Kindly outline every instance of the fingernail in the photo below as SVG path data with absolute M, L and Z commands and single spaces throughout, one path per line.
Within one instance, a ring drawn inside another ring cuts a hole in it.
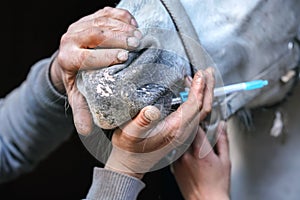
M 153 106 L 151 107 L 146 110 L 145 109 L 144 116 L 150 121 L 155 121 L 159 119 L 160 117 L 160 113 L 159 109 Z
M 191 83 L 192 83 L 192 77 L 188 75 L 187 77 L 187 81 Z
M 120 51 L 117 56 L 118 60 L 122 61 L 126 61 L 128 58 L 128 51 Z
M 130 37 L 127 39 L 127 43 L 129 47 L 134 47 L 135 48 L 139 46 L 140 42 L 136 37 Z
M 185 86 L 189 88 L 190 86 L 191 88 L 192 81 L 192 77 L 188 75 L 187 75 L 184 80 Z
M 139 39 L 142 39 L 143 35 L 142 35 L 141 31 L 137 30 L 134 31 L 134 36 Z
M 213 75 L 215 73 L 215 69 L 213 67 L 209 67 L 208 69 L 209 70 L 207 71 Z
M 131 25 L 138 27 L 138 25 L 135 19 L 133 17 L 131 20 Z
M 227 126 L 226 122 L 222 121 L 220 121 L 219 125 L 219 129 L 221 130 L 219 130 L 221 134 L 227 135 L 227 129 L 226 131 L 227 127 Z
M 200 83 L 204 77 L 204 73 L 202 71 L 198 71 L 195 75 L 195 79 L 196 77 L 195 81 L 198 83 Z

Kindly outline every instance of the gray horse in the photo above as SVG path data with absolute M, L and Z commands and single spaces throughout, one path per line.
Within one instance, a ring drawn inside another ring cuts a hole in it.
M 223 1 L 219 0 L 122 0 L 117 6 L 129 10 L 135 17 L 144 35 L 142 43 L 137 51 L 130 53 L 130 58 L 127 63 L 95 71 L 82 71 L 79 75 L 77 80 L 78 88 L 86 98 L 96 125 L 104 129 L 113 129 L 135 116 L 140 109 L 147 105 L 157 105 L 165 116 L 172 111 L 171 99 L 178 96 L 184 89 L 184 76 L 194 74 L 196 70 L 214 66 L 217 70 L 217 86 L 257 79 L 267 79 L 269 83 L 268 87 L 260 90 L 232 94 L 217 100 L 217 105 L 214 110 L 224 119 L 234 117 L 242 111 L 253 108 L 273 105 L 284 100 L 298 78 L 298 66 L 300 55 L 298 42 L 300 38 L 300 0 L 246 0 L 242 1 L 230 0 Z M 266 126 L 266 122 L 258 123 L 260 132 L 252 139 L 241 133 L 240 126 L 230 127 L 233 132 L 230 136 L 232 153 L 233 168 L 232 199 L 256 199 L 261 195 L 265 199 L 286 199 L 289 191 L 294 189 L 298 192 L 294 195 L 298 200 L 299 170 L 299 163 L 291 156 L 286 155 L 290 152 L 297 152 L 299 137 L 295 134 L 291 136 L 295 140 L 284 147 L 280 145 L 274 145 L 270 139 L 262 133 Z M 103 152 L 108 151 L 110 144 L 103 135 L 97 133 L 88 137 L 81 137 L 82 141 L 94 156 L 104 162 L 107 157 L 103 158 Z M 270 118 L 265 115 L 258 115 L 263 118 Z M 169 163 L 176 159 L 175 155 Z M 276 152 L 276 157 L 271 156 Z M 106 140 L 107 145 L 102 144 Z M 268 186 L 276 182 L 274 186 Z M 169 164 L 165 162 L 162 166 Z
M 284 98 L 292 86 L 296 77 L 295 74 L 282 83 L 281 77 L 289 73 L 297 67 L 300 55 L 298 46 L 300 17 L 300 2 L 296 0 L 275 0 L 271 1 L 257 0 L 238 2 L 234 0 L 221 1 L 213 0 L 199 1 L 183 0 L 179 1 L 139 0 L 123 0 L 116 6 L 129 10 L 135 17 L 144 35 L 143 41 L 138 51 L 131 52 L 129 61 L 121 65 L 116 65 L 108 68 L 95 71 L 81 72 L 77 80 L 78 88 L 86 98 L 94 119 L 95 124 L 104 129 L 112 129 L 129 120 L 137 114 L 139 110 L 147 105 L 157 105 L 165 116 L 172 110 L 170 101 L 184 90 L 184 77 L 192 74 L 198 69 L 213 65 L 218 71 L 217 85 L 248 81 L 255 79 L 267 79 L 270 83 L 267 88 L 251 92 L 234 94 L 228 96 L 219 102 L 222 107 L 222 117 L 226 119 L 242 108 L 250 108 L 274 104 Z M 187 15 L 181 19 L 174 10 L 178 9 L 178 6 L 183 8 L 181 16 Z M 188 51 L 193 51 L 194 56 L 198 61 L 193 63 Z M 191 46 L 185 46 L 185 40 L 190 40 Z M 190 33 L 196 33 L 196 37 Z

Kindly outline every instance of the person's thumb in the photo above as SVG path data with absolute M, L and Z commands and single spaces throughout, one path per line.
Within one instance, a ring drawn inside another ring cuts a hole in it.
M 229 153 L 230 155 L 229 148 L 229 143 L 227 131 L 227 124 L 223 121 L 222 120 L 219 124 L 218 129 L 219 135 L 218 140 L 216 146 L 217 144 L 217 149 L 216 149 L 219 156 L 222 161 L 223 159 L 223 162 L 229 162 L 230 158 Z
M 74 123 L 76 130 L 79 134 L 86 136 L 92 132 L 93 125 L 92 116 L 89 109 L 86 101 L 84 97 L 78 90 L 74 90 L 74 91 L 69 92 L 68 96 L 70 105 L 72 108 Z
M 154 106 L 145 106 L 134 119 L 126 124 L 125 126 L 121 128 L 123 132 L 137 138 L 145 138 L 149 136 L 149 131 L 160 118 L 161 114 L 159 109 Z

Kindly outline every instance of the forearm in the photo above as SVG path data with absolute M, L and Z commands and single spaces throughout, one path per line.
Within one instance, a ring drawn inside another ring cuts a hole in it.
M 65 110 L 65 105 L 66 101 L 65 97 L 56 92 L 51 83 L 49 77 L 49 71 L 50 59 L 44 59 L 33 66 L 26 80 L 22 84 L 3 99 L 1 100 L 0 109 L 0 119 L 1 123 L 0 130 L 0 182 L 9 180 L 23 173 L 32 169 L 36 164 L 70 136 L 74 129 L 70 112 Z
M 140 180 L 136 178 L 120 173 L 115 172 L 110 170 L 98 168 L 94 168 L 93 182 L 87 196 L 87 199 L 91 199 L 112 200 L 110 199 L 119 200 L 132 200 L 136 199 L 141 190 L 145 187 L 145 184 Z

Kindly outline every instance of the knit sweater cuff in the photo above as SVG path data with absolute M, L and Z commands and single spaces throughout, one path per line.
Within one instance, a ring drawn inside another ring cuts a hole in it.
M 136 199 L 139 193 L 146 185 L 140 180 L 136 178 L 123 174 L 122 174 L 105 169 L 101 168 L 94 168 L 93 181 L 92 185 L 87 196 L 87 199 L 91 199 L 112 200 L 110 199 L 119 200 L 131 200 Z
M 41 68 L 33 68 L 33 70 L 41 70 L 41 75 L 36 77 L 36 84 L 32 85 L 34 94 L 37 98 L 40 104 L 46 108 L 52 108 L 54 111 L 65 112 L 65 106 L 67 102 L 67 98 L 66 96 L 59 93 L 54 87 L 50 79 L 50 70 L 51 64 L 56 55 L 56 53 L 54 53 L 52 57 L 47 59 L 44 59 L 40 61 L 35 65 L 41 65 Z M 36 72 L 32 74 L 36 75 Z

